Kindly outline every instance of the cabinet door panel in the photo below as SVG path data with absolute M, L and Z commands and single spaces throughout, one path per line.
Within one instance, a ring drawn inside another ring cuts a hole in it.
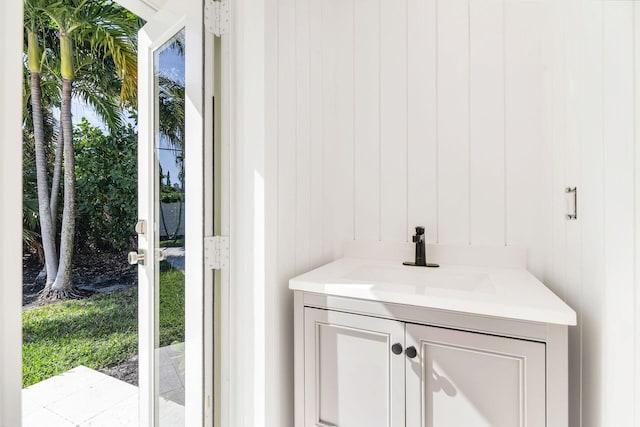
M 408 324 L 406 330 L 406 345 L 415 347 L 418 351 L 414 359 L 407 358 L 406 400 L 407 404 L 407 427 L 471 426 L 484 427 L 545 426 L 545 345 L 540 343 L 418 325 Z
M 309 308 L 305 308 L 305 426 L 378 427 L 404 427 L 404 354 L 396 355 L 390 350 L 394 343 L 404 344 L 404 323 L 389 320 Z

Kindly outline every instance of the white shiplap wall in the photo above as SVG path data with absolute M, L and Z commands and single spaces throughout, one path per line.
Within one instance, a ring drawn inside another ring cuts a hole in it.
M 570 374 L 571 426 L 635 426 L 640 424 L 638 401 L 640 397 L 640 254 L 638 250 L 640 231 L 640 152 L 639 148 L 640 103 L 640 3 L 633 1 L 599 1 L 561 0 L 554 5 L 554 35 L 555 41 L 553 118 L 554 189 L 558 190 L 565 185 L 577 186 L 579 190 L 579 221 L 563 222 L 558 214 L 564 209 L 564 198 L 558 193 L 554 196 L 553 247 L 547 283 L 561 290 L 568 303 L 578 312 L 578 326 L 570 330 Z
M 273 291 L 267 311 L 271 312 L 266 350 L 276 365 L 267 371 L 267 425 L 292 426 L 292 297 L 286 286 L 289 278 L 341 256 L 344 240 L 409 241 L 414 225 L 426 225 L 428 242 L 482 245 L 511 245 L 528 247 L 529 269 L 543 279 L 551 247 L 551 169 L 549 117 L 546 106 L 551 102 L 550 59 L 551 0 L 400 0 L 392 2 L 377 0 L 268 0 L 266 29 L 267 190 L 267 276 Z
M 640 423 L 637 401 L 640 396 L 640 257 L 638 253 L 640 231 L 640 84 L 640 5 L 635 1 L 539 0 L 402 0 L 390 3 L 379 0 L 270 0 L 278 13 L 267 41 L 279 51 L 276 58 L 267 60 L 271 77 L 267 108 L 275 124 L 267 142 L 272 158 L 271 189 L 266 192 L 278 229 L 271 230 L 274 268 L 267 264 L 279 293 L 278 339 L 269 344 L 283 366 L 291 366 L 291 296 L 286 287 L 288 278 L 340 256 L 343 240 L 408 240 L 414 225 L 427 225 L 429 242 L 526 246 L 530 270 L 577 310 L 579 326 L 570 329 L 570 426 L 628 426 Z M 280 404 L 267 407 L 267 425 L 291 425 L 292 370 L 272 370 L 267 392 Z M 579 221 L 565 221 L 565 186 L 579 187 Z
M 550 163 L 546 157 L 545 105 L 549 102 L 548 51 L 549 1 L 457 0 L 401 0 L 393 3 L 376 0 L 274 0 L 278 8 L 276 80 L 267 84 L 277 86 L 277 99 L 270 102 L 277 111 L 278 135 L 272 146 L 278 151 L 279 238 L 290 244 L 283 249 L 291 271 L 299 271 L 340 256 L 344 240 L 407 241 L 416 225 L 426 225 L 430 242 L 492 245 L 525 245 L 531 249 L 530 263 L 536 274 L 543 274 L 548 199 L 544 184 Z

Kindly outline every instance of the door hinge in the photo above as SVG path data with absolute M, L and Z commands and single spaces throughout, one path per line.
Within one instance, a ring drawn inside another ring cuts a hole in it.
M 227 1 L 222 1 L 206 0 L 205 5 L 205 26 L 207 30 L 215 35 L 215 36 L 220 37 L 228 32 L 229 28 L 229 7 Z
M 220 269 L 227 268 L 229 264 L 229 240 L 228 236 L 211 236 L 205 238 L 204 253 L 205 251 L 205 264 L 207 269 Z

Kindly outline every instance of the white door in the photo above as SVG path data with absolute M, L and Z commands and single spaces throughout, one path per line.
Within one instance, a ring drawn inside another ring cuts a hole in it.
M 210 324 L 212 305 L 207 299 L 212 273 L 205 273 L 203 257 L 205 218 L 204 137 L 205 113 L 203 98 L 205 83 L 204 75 L 203 0 L 168 0 L 139 32 L 139 223 L 139 360 L 140 426 L 201 426 L 211 424 L 213 404 L 211 377 L 213 363 Z
M 407 363 L 406 394 L 407 427 L 465 426 L 484 427 L 545 426 L 545 344 L 521 340 L 412 324 L 406 324 Z
M 305 307 L 305 336 L 304 340 L 305 368 L 305 427 L 324 427 L 331 426 L 354 427 L 404 427 L 404 357 L 402 353 L 404 340 L 404 323 L 396 321 Z

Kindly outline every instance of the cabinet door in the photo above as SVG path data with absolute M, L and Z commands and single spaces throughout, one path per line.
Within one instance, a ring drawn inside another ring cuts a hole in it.
M 406 378 L 407 427 L 473 426 L 478 427 L 509 427 L 520 426 L 539 427 L 545 425 L 545 345 L 541 343 L 419 325 L 406 324 L 406 345 L 415 347 L 417 355 L 414 359 L 406 357 Z
M 392 344 L 404 345 L 404 323 L 390 320 L 310 308 L 305 308 L 305 341 L 304 345 L 305 361 L 305 427 L 326 426 L 357 427 L 404 427 L 405 419 L 404 394 L 405 354 L 393 354 Z

